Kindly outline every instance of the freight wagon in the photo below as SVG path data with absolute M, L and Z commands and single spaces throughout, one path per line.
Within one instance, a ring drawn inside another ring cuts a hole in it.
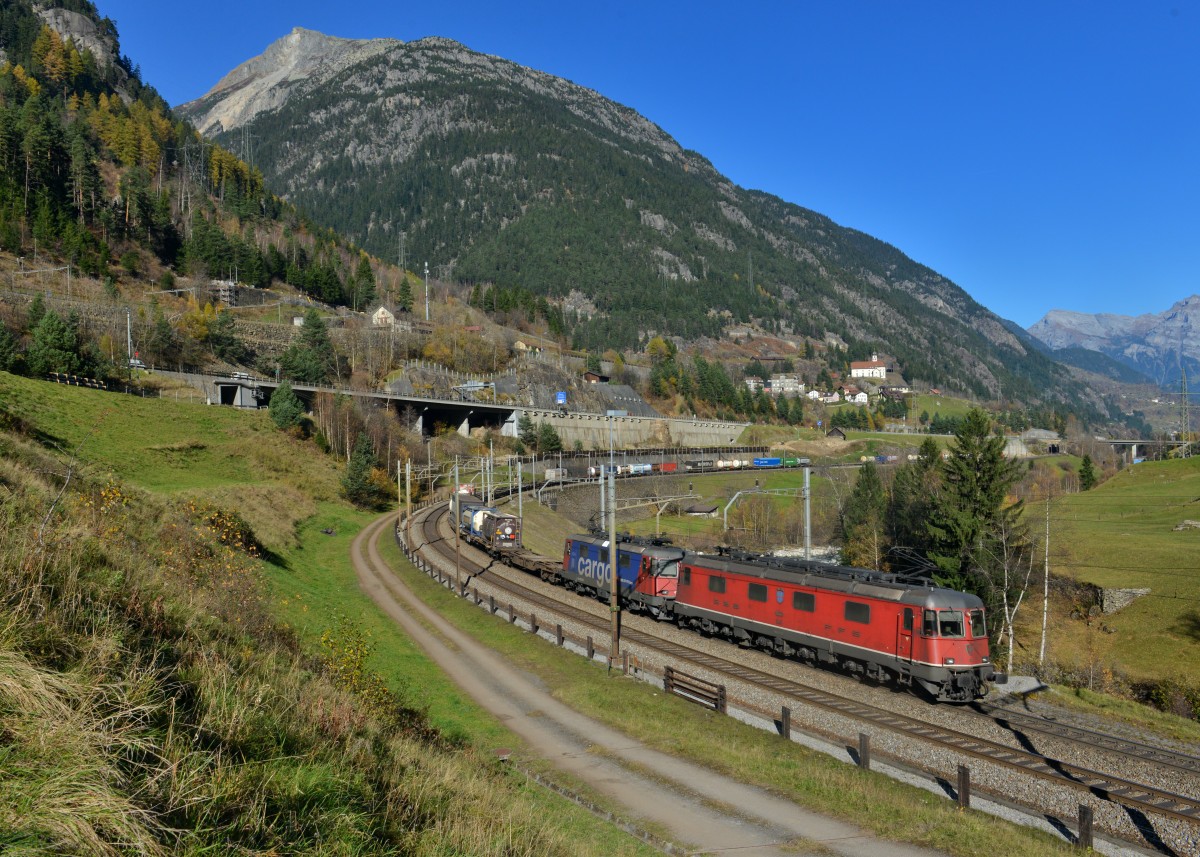
M 644 612 L 661 619 L 671 619 L 670 606 L 676 595 L 679 562 L 685 554 L 681 548 L 662 544 L 641 544 L 632 541 L 618 542 L 618 596 L 621 604 L 637 612 Z M 586 535 L 573 535 L 566 539 L 562 567 L 562 577 L 568 588 L 587 593 L 602 600 L 609 599 L 612 581 L 609 541 L 605 538 Z

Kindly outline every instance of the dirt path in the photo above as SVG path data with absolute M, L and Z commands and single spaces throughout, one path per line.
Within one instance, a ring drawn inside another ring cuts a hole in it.
M 642 744 L 559 703 L 531 677 L 511 667 L 504 659 L 460 631 L 420 601 L 391 571 L 378 552 L 378 538 L 390 535 L 394 515 L 387 515 L 366 528 L 352 543 L 351 556 L 362 589 L 409 634 L 461 689 L 527 743 L 524 751 L 549 761 L 622 806 L 626 818 L 634 824 L 654 823 L 695 854 L 725 854 L 749 857 L 794 857 L 798 854 L 840 854 L 870 857 L 931 857 L 939 852 L 879 839 L 855 827 L 811 812 L 787 801 Z

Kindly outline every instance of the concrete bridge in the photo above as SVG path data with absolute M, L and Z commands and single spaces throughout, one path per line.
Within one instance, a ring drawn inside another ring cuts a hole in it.
M 1177 447 L 1187 445 L 1188 441 L 1178 440 L 1126 439 L 1121 440 L 1101 439 L 1106 443 L 1110 444 L 1115 452 L 1122 456 L 1130 465 L 1142 457 L 1138 453 L 1150 447 Z
M 437 426 L 453 426 L 458 433 L 467 436 L 476 428 L 499 430 L 502 436 L 517 436 L 519 420 L 524 413 L 536 424 L 548 423 L 554 427 L 566 448 L 571 449 L 578 440 L 584 449 L 608 449 L 610 444 L 618 448 L 653 446 L 715 447 L 735 445 L 748 423 L 660 417 L 616 416 L 563 410 L 540 410 L 513 404 L 407 396 L 383 392 L 351 390 L 293 383 L 292 389 L 310 411 L 319 392 L 365 400 L 377 407 L 395 411 L 399 419 L 410 419 L 412 429 L 426 435 L 434 434 Z M 221 376 L 168 372 L 158 374 L 179 378 L 202 390 L 210 403 L 248 409 L 265 408 L 279 385 L 278 380 L 255 378 L 247 375 Z

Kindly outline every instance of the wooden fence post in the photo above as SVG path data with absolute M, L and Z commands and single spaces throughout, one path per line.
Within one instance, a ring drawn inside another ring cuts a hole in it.
M 864 770 L 870 770 L 870 736 L 865 733 L 859 733 L 859 766 Z
M 969 808 L 971 796 L 970 779 L 970 769 L 965 765 L 960 764 L 958 767 L 958 806 L 963 809 Z
M 1083 805 L 1079 805 L 1078 822 L 1079 832 L 1076 844 L 1079 848 L 1089 850 L 1093 849 L 1093 811 L 1090 806 Z

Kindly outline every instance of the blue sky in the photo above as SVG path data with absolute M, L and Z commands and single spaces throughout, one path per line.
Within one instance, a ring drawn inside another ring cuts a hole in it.
M 1200 289 L 1200 0 L 985 2 L 707 2 L 456 2 L 212 0 L 190 6 L 153 0 L 96 0 L 98 9 L 116 22 L 125 52 L 172 105 L 201 96 L 230 70 L 298 26 L 341 37 L 414 39 L 437 35 L 585 85 L 644 114 L 741 186 L 768 191 L 886 241 L 951 279 L 992 310 L 1027 327 L 1052 308 L 1125 314 L 1158 313 Z

